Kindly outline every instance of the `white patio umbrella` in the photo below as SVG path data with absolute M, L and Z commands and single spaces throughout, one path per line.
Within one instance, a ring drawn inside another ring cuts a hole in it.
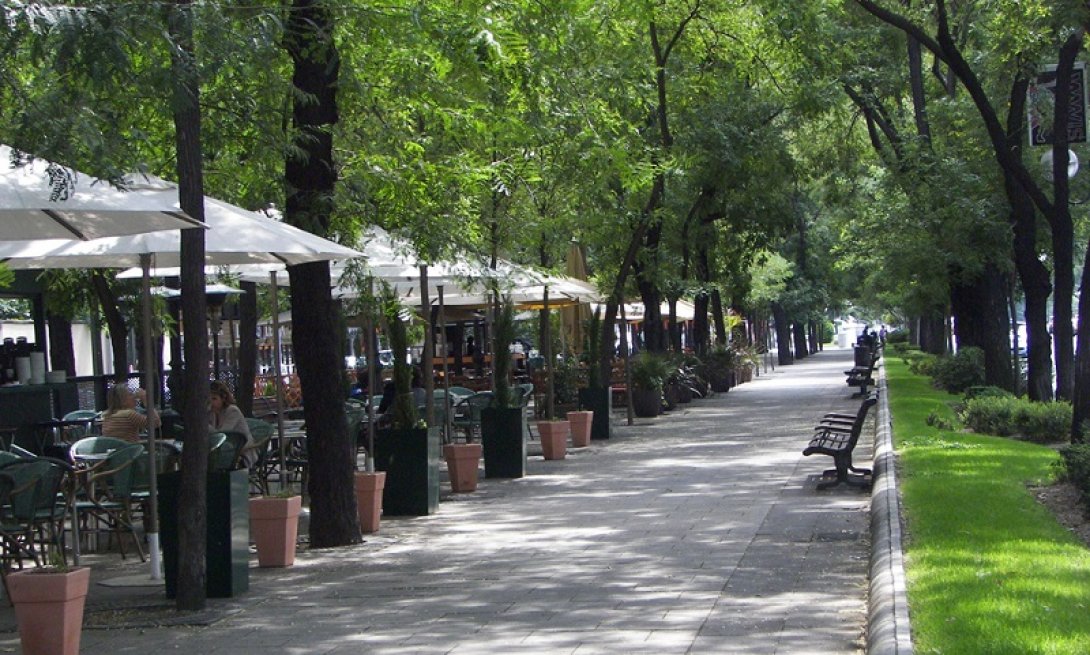
M 10 267 L 21 269 L 142 267 L 142 285 L 145 359 L 145 387 L 151 389 L 156 383 L 151 343 L 150 274 L 153 259 L 168 265 L 180 265 L 180 235 L 176 231 L 106 238 L 83 242 L 52 240 L 0 243 L 0 259 Z M 273 263 L 289 265 L 362 256 L 360 252 L 256 213 L 207 197 L 205 201 L 206 247 L 206 262 L 210 264 Z M 151 465 L 148 533 L 152 579 L 161 579 L 158 534 L 157 485 L 154 470 L 155 447 L 152 442 L 149 446 Z M 139 186 L 170 192 L 175 208 L 179 207 L 177 185 L 156 178 L 144 177 Z
M 86 240 L 110 236 L 121 236 L 157 231 L 201 227 L 200 223 L 184 214 L 177 205 L 177 194 L 149 188 L 124 190 L 113 187 L 107 182 L 37 157 L 26 163 L 13 163 L 13 160 L 27 161 L 8 146 L 0 144 L 0 241 L 27 241 L 39 239 Z

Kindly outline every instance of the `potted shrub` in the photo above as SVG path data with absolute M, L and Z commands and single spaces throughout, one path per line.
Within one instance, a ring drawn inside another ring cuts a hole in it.
M 670 371 L 668 363 L 662 355 L 645 351 L 630 359 L 631 371 L 633 408 L 636 415 L 640 417 L 653 417 L 661 413 L 663 398 L 664 383 Z
M 354 489 L 357 502 L 357 513 L 362 534 L 372 534 L 379 531 L 381 519 L 383 496 L 387 472 L 375 470 L 375 447 L 373 419 L 374 405 L 368 402 L 365 434 L 366 442 L 364 471 L 354 471 Z M 366 292 L 360 294 L 353 308 L 356 314 L 364 317 L 365 333 L 373 336 L 375 324 L 381 319 L 380 305 L 374 295 L 372 283 L 368 281 L 366 285 Z M 379 382 L 375 378 L 376 367 L 371 364 L 375 360 L 374 339 L 365 339 L 368 364 L 365 383 L 370 394 Z
M 587 386 L 578 390 L 578 409 L 592 412 L 591 439 L 608 439 L 610 435 L 610 416 L 612 409 L 612 395 L 608 380 L 603 381 L 599 367 L 601 352 L 601 316 L 598 308 L 587 323 L 587 338 L 585 351 L 587 360 Z
M 81 635 L 85 600 L 89 589 L 90 569 L 86 567 L 68 568 L 61 561 L 58 565 L 31 569 L 10 573 L 6 579 L 8 593 L 15 610 L 23 653 L 49 655 L 78 655 Z
M 456 493 L 466 493 L 475 491 L 478 485 L 479 471 L 479 465 L 483 449 L 481 444 L 475 443 L 469 443 L 459 444 L 451 443 L 443 445 L 443 455 L 447 465 L 452 491 Z
M 700 371 L 707 380 L 712 391 L 719 393 L 726 393 L 734 384 L 734 371 L 736 367 L 736 357 L 734 352 L 728 348 L 718 346 L 706 355 Z
M 271 496 L 261 496 L 249 499 L 251 537 L 257 548 L 259 567 L 284 567 L 293 565 L 295 559 L 298 531 L 298 520 L 301 510 L 301 495 L 285 492 Z
M 491 478 L 522 478 L 525 474 L 526 446 L 523 425 L 522 409 L 513 394 L 510 383 L 510 354 L 508 346 L 514 338 L 514 308 L 509 298 L 499 304 L 495 314 L 493 360 L 495 385 L 492 405 L 481 410 L 481 429 L 485 476 Z
M 382 505 L 383 513 L 387 515 L 427 515 L 435 512 L 438 506 L 439 490 L 439 430 L 424 425 L 417 417 L 412 387 L 412 368 L 407 361 L 408 344 L 407 329 L 400 304 L 388 288 L 383 297 L 383 318 L 393 357 L 393 380 L 396 394 L 392 407 L 387 411 L 391 413 L 390 428 L 381 430 L 374 446 L 375 468 L 386 473 Z

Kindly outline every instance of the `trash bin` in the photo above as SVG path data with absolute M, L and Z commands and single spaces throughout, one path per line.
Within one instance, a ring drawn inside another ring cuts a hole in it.
M 240 470 L 231 472 L 213 471 L 208 474 L 207 498 L 206 593 L 209 598 L 232 597 L 248 590 L 249 582 L 249 516 L 248 471 Z M 166 578 L 166 596 L 175 599 L 178 567 L 178 492 L 181 481 L 181 472 L 172 472 L 159 475 L 160 534 Z

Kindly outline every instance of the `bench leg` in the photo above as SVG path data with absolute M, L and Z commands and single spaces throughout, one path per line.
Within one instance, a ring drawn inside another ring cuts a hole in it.
M 823 471 L 823 477 L 835 475 L 835 479 L 817 483 L 817 490 L 823 490 L 835 487 L 841 484 L 863 488 L 870 488 L 871 484 L 870 476 L 871 470 L 854 467 L 849 453 L 845 456 L 834 458 L 836 468 Z M 848 472 L 853 471 L 856 475 Z

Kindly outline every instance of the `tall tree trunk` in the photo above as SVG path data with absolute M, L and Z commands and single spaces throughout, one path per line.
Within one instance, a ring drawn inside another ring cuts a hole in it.
M 53 312 L 47 312 L 47 320 L 49 332 L 50 369 L 55 370 L 63 370 L 70 376 L 74 376 L 76 372 L 74 348 L 72 341 L 72 326 L 70 321 L 63 315 Z
M 187 428 L 187 438 L 182 457 L 182 472 L 176 501 L 178 509 L 178 572 L 176 604 L 179 610 L 202 610 L 206 603 L 206 502 L 208 450 L 207 413 L 209 394 L 208 348 L 204 270 L 205 240 L 204 230 L 184 230 L 181 237 L 181 295 L 186 337 L 184 344 L 186 367 L 183 383 L 184 394 L 187 399 L 183 421 Z M 168 29 L 176 46 L 172 49 L 173 101 L 180 207 L 196 220 L 204 220 L 204 208 L 198 68 L 193 53 L 192 4 L 187 0 L 176 0 L 176 7 L 170 13 Z
M 790 349 L 791 337 L 790 323 L 786 312 L 779 303 L 772 303 L 772 313 L 775 324 L 775 330 L 777 339 L 778 359 L 778 364 L 783 365 L 792 364 L 794 360 Z
M 919 344 L 922 351 L 932 354 L 941 355 L 947 353 L 946 325 L 945 313 L 940 309 L 936 309 L 929 313 L 921 315 L 919 321 Z
M 1014 385 L 1011 364 L 1010 327 L 1006 292 L 1007 288 L 1005 277 L 995 265 L 988 265 L 980 275 L 960 284 L 956 282 L 958 275 L 952 275 L 951 292 L 951 304 L 959 347 L 978 347 L 984 351 L 986 384 L 1013 391 Z
M 236 399 L 238 405 L 245 415 L 253 416 L 253 402 L 257 365 L 257 325 L 258 321 L 257 298 L 257 284 L 252 282 L 241 282 L 241 288 L 244 293 L 239 299 L 239 362 L 237 378 Z
M 794 340 L 794 347 L 796 360 L 806 358 L 809 354 L 809 350 L 807 341 L 806 326 L 805 322 L 800 320 L 794 322 L 792 326 L 792 332 Z
M 676 353 L 681 353 L 683 349 L 682 332 L 682 326 L 679 322 L 677 316 L 677 305 L 678 299 L 675 295 L 668 299 L 668 308 L 669 314 L 668 318 L 669 332 L 669 341 L 671 349 Z
M 113 358 L 114 376 L 115 381 L 124 381 L 127 376 L 129 366 L 127 344 L 128 327 L 118 307 L 117 297 L 111 288 L 103 273 L 97 269 L 91 272 L 92 289 L 98 301 L 107 325 Z
M 717 289 L 713 289 L 710 297 L 714 324 L 716 333 L 716 345 L 725 347 L 729 342 L 730 336 L 727 331 L 720 291 Z
M 1056 384 L 1056 397 L 1062 399 L 1072 399 L 1074 391 L 1074 318 L 1072 309 L 1074 293 L 1074 227 L 1069 207 L 1068 154 L 1068 129 L 1053 129 L 1053 200 L 1052 213 L 1046 214 L 1051 225 L 1054 263 L 1053 327 L 1055 336 Z M 1067 126 L 1071 101 L 1071 79 L 1074 62 L 1082 46 L 1082 34 L 1080 30 L 1069 37 L 1060 50 L 1054 90 L 1054 126 Z
M 310 544 L 322 548 L 356 543 L 361 538 L 353 482 L 355 447 L 347 431 L 342 380 L 343 361 L 338 361 L 340 337 L 337 332 L 338 308 L 332 299 L 328 261 L 289 267 L 291 287 L 293 329 L 297 368 L 303 393 L 304 415 L 308 428 L 309 491 L 311 499 Z M 292 145 L 300 154 L 289 155 L 286 162 L 287 195 L 285 221 L 319 235 L 327 233 L 331 216 L 336 173 L 333 158 L 332 127 L 338 122 L 337 91 L 340 59 L 333 38 L 334 22 L 326 3 L 316 0 L 294 0 L 287 24 L 284 43 L 294 65 L 293 84 L 296 89 L 292 108 L 293 122 L 297 134 Z
M 1048 299 L 1052 291 L 1049 272 L 1039 256 L 1036 208 L 1028 194 L 1009 172 L 1004 172 L 1004 189 L 1011 209 L 1009 219 L 1013 234 L 1013 258 L 1025 300 L 1025 316 L 1027 339 L 1027 395 L 1030 400 L 1047 401 L 1053 398 L 1051 335 L 1048 328 Z M 1008 140 L 1012 145 L 1012 155 L 1021 161 L 1026 128 L 1025 102 L 1029 79 L 1023 76 L 1016 80 L 1011 89 L 1007 125 Z

